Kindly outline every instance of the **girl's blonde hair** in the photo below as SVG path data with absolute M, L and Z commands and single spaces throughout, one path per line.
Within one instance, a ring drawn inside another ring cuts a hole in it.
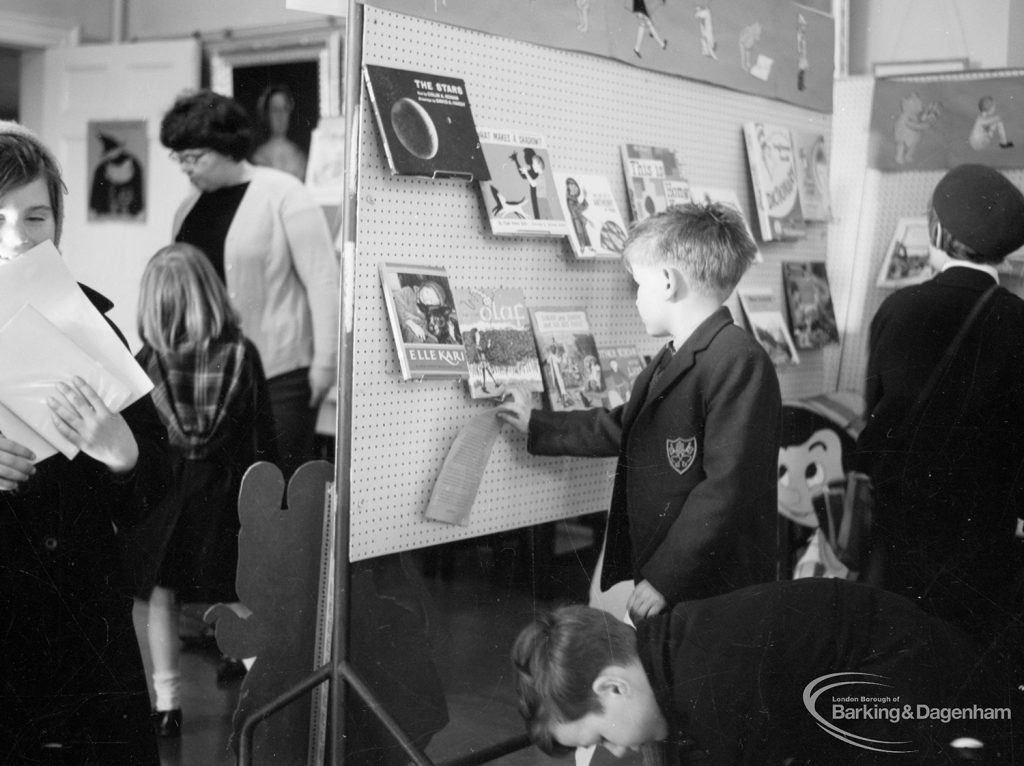
M 230 303 L 225 287 L 207 258 L 198 248 L 186 243 L 175 243 L 157 251 L 146 266 L 141 282 L 138 318 L 138 330 L 141 337 L 158 352 L 187 351 L 202 347 L 212 341 L 238 334 L 240 319 Z

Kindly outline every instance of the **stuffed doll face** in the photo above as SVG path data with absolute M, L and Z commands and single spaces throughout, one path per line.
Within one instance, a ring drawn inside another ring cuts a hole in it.
M 832 429 L 820 429 L 812 434 L 805 442 L 780 448 L 779 461 L 778 500 L 779 513 L 801 526 L 818 527 L 812 503 L 812 497 L 830 482 L 844 477 L 842 462 L 842 445 L 838 434 Z

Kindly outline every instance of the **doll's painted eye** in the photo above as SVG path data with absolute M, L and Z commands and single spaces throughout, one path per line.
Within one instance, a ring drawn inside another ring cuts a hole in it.
M 779 472 L 778 481 L 781 486 L 788 487 L 790 482 L 789 479 L 789 472 L 787 466 L 779 466 Z
M 815 487 L 824 483 L 825 479 L 825 472 L 821 464 L 817 463 L 812 463 L 807 466 L 805 474 L 807 485 L 810 487 Z

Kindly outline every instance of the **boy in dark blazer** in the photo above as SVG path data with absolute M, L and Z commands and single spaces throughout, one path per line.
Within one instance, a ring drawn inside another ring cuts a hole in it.
M 979 664 L 979 648 L 957 629 L 917 609 L 910 601 L 867 585 L 831 578 L 807 578 L 757 585 L 707 599 L 680 603 L 670 612 L 639 622 L 635 630 L 606 612 L 583 606 L 569 606 L 537 616 L 520 634 L 512 651 L 520 709 L 533 742 L 546 753 L 601 744 L 617 757 L 655 744 L 673 755 L 665 763 L 710 766 L 784 766 L 788 764 L 857 764 L 863 766 L 951 766 L 966 760 L 975 765 L 1011 764 L 1021 747 L 1020 694 L 998 666 Z
M 966 164 L 950 169 L 934 189 L 928 215 L 931 244 L 949 258 L 938 275 L 925 283 L 900 290 L 884 300 L 871 322 L 866 384 L 867 421 L 857 443 L 860 468 L 872 477 L 875 488 L 875 548 L 884 560 L 879 585 L 916 600 L 922 608 L 945 619 L 990 645 L 1020 651 L 1022 611 L 1024 607 L 1024 548 L 1014 535 L 1018 517 L 1024 515 L 1024 300 L 1002 288 L 997 289 L 962 340 L 911 430 L 903 427 L 904 420 L 983 292 L 999 283 L 996 266 L 1024 243 L 1024 194 L 1000 172 L 987 166 Z
M 613 409 L 565 412 L 532 410 L 528 393 L 518 390 L 498 410 L 498 416 L 527 434 L 531 454 L 618 458 L 606 534 L 601 586 L 606 589 L 623 579 L 636 582 L 626 606 L 633 620 L 649 616 L 681 600 L 707 597 L 774 578 L 776 564 L 777 472 L 781 402 L 778 380 L 769 358 L 749 333 L 736 326 L 723 304 L 755 257 L 756 249 L 739 214 L 724 205 L 683 204 L 635 224 L 624 246 L 624 261 L 637 285 L 637 307 L 648 334 L 671 339 L 636 380 L 629 402 Z

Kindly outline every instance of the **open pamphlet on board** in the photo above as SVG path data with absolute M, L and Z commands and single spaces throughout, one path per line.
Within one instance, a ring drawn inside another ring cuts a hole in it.
M 64 263 L 55 246 L 47 240 L 14 260 L 0 262 L 0 433 L 34 451 L 37 462 L 60 452 L 71 460 L 79 450 L 57 432 L 46 400 L 55 394 L 57 382 L 69 382 L 75 375 L 87 381 L 111 411 L 119 412 L 152 390 L 152 382 L 99 310 L 91 302 Z

